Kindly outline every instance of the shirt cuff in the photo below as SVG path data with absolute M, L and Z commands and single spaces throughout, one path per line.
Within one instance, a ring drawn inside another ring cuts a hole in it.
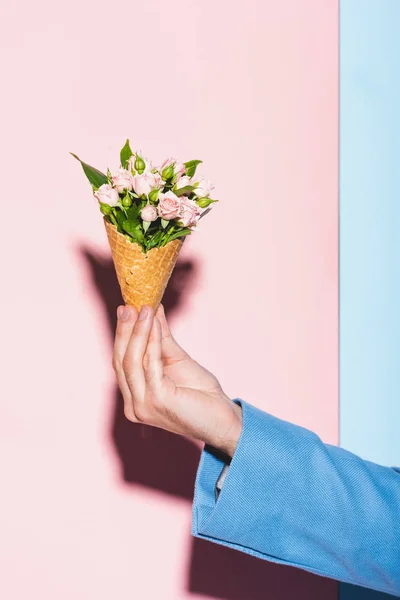
M 220 496 L 229 479 L 229 474 L 236 461 L 236 455 L 242 442 L 247 410 L 251 410 L 251 406 L 246 404 L 241 398 L 236 398 L 232 401 L 242 407 L 243 424 L 242 429 L 236 449 L 233 458 L 231 459 L 210 446 L 206 445 L 202 453 L 196 479 L 193 507 L 192 534 L 197 536 L 201 536 L 202 524 L 206 523 L 208 519 L 213 514 Z
M 225 464 L 220 475 L 217 480 L 215 494 L 216 494 L 216 498 L 217 500 L 221 491 L 227 475 L 229 470 L 229 464 Z

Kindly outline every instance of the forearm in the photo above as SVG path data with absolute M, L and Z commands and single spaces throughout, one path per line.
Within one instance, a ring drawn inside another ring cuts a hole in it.
M 214 540 L 264 559 L 299 567 L 321 575 L 395 594 L 400 595 L 400 474 L 394 470 L 369 463 L 344 450 L 325 444 L 312 432 L 277 419 L 243 402 L 243 430 L 219 498 L 215 498 L 215 485 L 224 463 L 208 447 L 203 454 L 197 479 L 193 515 L 193 534 Z

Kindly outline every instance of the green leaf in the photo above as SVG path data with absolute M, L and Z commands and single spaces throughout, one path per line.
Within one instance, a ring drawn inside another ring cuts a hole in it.
M 162 217 L 161 220 L 161 224 L 163 229 L 165 229 L 168 225 L 170 221 L 168 220 L 164 220 Z
M 167 237 L 164 241 L 163 245 L 165 245 L 171 241 L 175 239 L 189 235 L 193 232 L 190 228 L 184 228 L 173 233 Z
M 159 242 L 161 237 L 164 233 L 164 231 L 163 230 L 159 230 L 148 240 L 147 245 L 147 249 L 149 250 L 153 248 L 154 247 L 156 247 Z
M 196 200 L 196 202 L 200 208 L 206 208 L 211 204 L 217 202 L 218 202 L 218 200 L 214 200 L 207 197 L 201 197 Z
M 145 238 L 142 227 L 138 224 L 135 230 L 135 239 L 139 244 L 143 244 Z
M 108 178 L 105 174 L 85 163 L 76 155 L 72 153 L 70 153 L 74 158 L 80 162 L 85 173 L 89 181 L 96 190 L 102 185 L 108 182 Z
M 126 219 L 122 224 L 123 229 L 132 236 L 133 236 L 138 223 L 136 220 Z
M 148 229 L 151 223 L 152 222 L 148 221 L 143 220 L 143 229 L 145 233 Z
M 125 237 L 129 240 L 130 243 L 134 243 L 135 241 L 128 233 L 122 232 L 121 232 L 124 236 Z
M 130 147 L 129 140 L 130 139 L 127 139 L 125 144 L 123 148 L 122 148 L 120 152 L 120 157 L 121 165 L 125 170 L 127 167 L 129 158 L 133 155 L 133 153 Z
M 174 191 L 175 195 L 179 197 L 184 195 L 188 195 L 196 188 L 193 186 L 187 185 L 189 186 L 185 186 L 179 189 Z
M 186 175 L 192 178 L 196 171 L 198 165 L 202 163 L 202 161 L 200 160 L 192 160 L 184 163 L 186 170 Z
M 131 207 L 127 209 L 127 214 L 129 219 L 133 221 L 138 221 L 139 207 L 135 202 Z
M 148 239 L 160 230 L 160 226 L 159 222 L 156 222 L 159 220 L 152 222 L 148 230 Z
M 118 224 L 116 219 L 114 215 L 115 214 L 110 213 L 108 216 L 109 220 L 110 218 L 111 223 L 117 227 L 118 227 Z
M 113 212 L 116 219 L 119 227 L 122 232 L 123 229 L 123 225 L 126 220 L 126 216 L 124 212 L 122 210 L 115 208 Z
M 144 238 L 144 234 L 142 229 L 140 225 L 137 221 L 128 219 L 123 222 L 122 226 L 125 231 L 137 242 L 141 244 L 143 242 Z

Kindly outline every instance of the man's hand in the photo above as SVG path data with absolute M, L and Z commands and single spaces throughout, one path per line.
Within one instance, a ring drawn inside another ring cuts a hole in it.
M 214 375 L 195 361 L 180 347 L 171 334 L 162 304 L 155 315 L 152 307 L 144 306 L 139 314 L 133 306 L 120 306 L 117 311 L 118 319 L 114 348 L 113 365 L 124 400 L 124 414 L 129 420 L 162 428 L 175 433 L 188 436 L 202 441 L 222 451 L 232 457 L 240 435 L 242 423 L 241 416 L 241 409 L 227 397 Z

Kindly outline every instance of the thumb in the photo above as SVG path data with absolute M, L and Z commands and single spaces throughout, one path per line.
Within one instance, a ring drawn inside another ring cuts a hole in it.
M 175 361 L 180 360 L 184 358 L 189 358 L 188 354 L 176 341 L 172 335 L 166 317 L 164 307 L 161 303 L 157 310 L 156 315 L 161 325 L 161 350 L 162 358 Z

